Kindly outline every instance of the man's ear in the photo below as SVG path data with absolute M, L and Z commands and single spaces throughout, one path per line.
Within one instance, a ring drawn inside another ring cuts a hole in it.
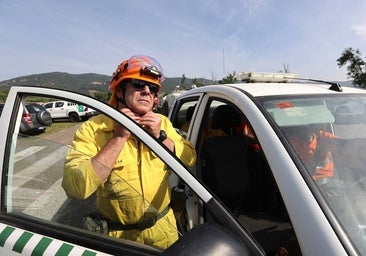
M 160 102 L 160 99 L 156 96 L 155 96 L 153 101 L 153 105 L 152 109 L 153 111 L 157 111 L 159 102 Z
M 154 102 L 154 106 L 158 105 L 160 101 L 160 99 L 156 96 L 155 95 Z

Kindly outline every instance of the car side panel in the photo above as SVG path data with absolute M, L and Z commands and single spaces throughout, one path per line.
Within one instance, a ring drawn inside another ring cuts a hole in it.
M 63 105 L 59 107 L 56 107 L 56 103 L 54 103 L 52 111 L 54 112 L 52 112 L 53 114 L 53 118 L 57 118 L 64 117 L 67 115 L 67 104 L 63 103 Z
M 0 223 L 0 255 L 42 255 L 46 256 L 57 255 L 94 255 L 98 256 L 111 255 L 95 251 L 71 244 L 63 242 L 62 241 L 45 236 L 40 235 L 21 229 L 8 225 Z

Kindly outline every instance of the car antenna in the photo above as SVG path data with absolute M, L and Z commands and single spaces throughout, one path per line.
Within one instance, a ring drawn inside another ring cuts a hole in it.
M 292 78 L 290 79 L 297 80 L 311 81 L 314 82 L 325 83 L 330 85 L 332 86 L 327 89 L 335 91 L 339 92 L 342 92 L 343 90 L 342 86 L 338 83 L 337 82 L 333 82 L 321 80 L 302 78 Z M 286 78 L 285 76 L 284 78 Z

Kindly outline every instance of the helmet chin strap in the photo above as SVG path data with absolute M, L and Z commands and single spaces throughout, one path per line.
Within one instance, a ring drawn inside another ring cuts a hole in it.
M 120 90 L 120 95 L 116 95 L 117 97 L 118 102 L 123 104 L 127 106 L 128 107 L 126 102 L 124 98 L 125 94 L 125 90 L 126 89 L 122 88 Z
M 126 105 L 126 102 L 124 98 L 117 97 L 119 103 L 121 103 L 125 105 Z

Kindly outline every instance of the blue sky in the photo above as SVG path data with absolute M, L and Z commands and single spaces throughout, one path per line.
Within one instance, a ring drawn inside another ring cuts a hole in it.
M 174 77 L 205 78 L 218 80 L 232 72 L 253 71 L 278 72 L 287 66 L 290 72 L 297 73 L 299 77 L 342 81 L 347 79 L 345 68 L 339 68 L 336 61 L 347 46 L 358 50 L 366 57 L 366 0 L 309 0 L 305 1 L 291 0 L 158 0 L 153 1 L 95 0 L 76 1 L 72 0 L 49 1 L 45 0 L 0 0 L 0 81 L 26 75 L 58 71 L 75 74 L 92 73 L 111 75 L 121 61 L 135 54 L 143 54 L 153 56 L 162 65 L 167 77 Z

